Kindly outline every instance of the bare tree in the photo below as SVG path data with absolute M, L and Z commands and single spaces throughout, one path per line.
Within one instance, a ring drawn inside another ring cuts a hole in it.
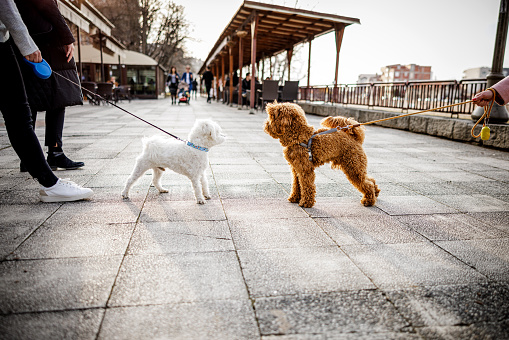
M 158 12 L 157 23 L 152 29 L 149 38 L 150 43 L 148 45 L 145 53 L 158 61 L 162 65 L 168 67 L 174 62 L 177 57 L 183 58 L 184 41 L 188 38 L 188 24 L 185 19 L 183 7 L 170 2 L 167 7 L 162 9 Z
M 188 26 L 184 14 L 184 8 L 170 1 L 150 0 L 91 0 L 94 6 L 100 11 L 116 26 L 111 33 L 130 50 L 141 52 L 155 59 L 162 66 L 168 68 L 171 63 L 175 63 L 175 58 L 183 58 L 184 41 L 189 38 Z

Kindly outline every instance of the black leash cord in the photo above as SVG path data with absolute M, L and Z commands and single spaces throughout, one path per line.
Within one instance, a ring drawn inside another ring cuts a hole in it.
M 62 78 L 81 88 L 81 89 L 86 91 L 92 95 L 106 102 L 136 118 L 153 127 L 167 134 L 176 139 L 182 141 L 186 141 L 174 135 L 155 125 L 130 112 L 117 105 L 112 102 L 93 92 L 89 90 L 84 88 L 79 84 L 78 84 L 71 80 L 55 72 L 52 73 Z

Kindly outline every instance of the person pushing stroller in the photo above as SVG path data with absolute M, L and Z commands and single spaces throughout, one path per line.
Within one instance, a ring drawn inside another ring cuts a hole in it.
M 182 103 L 186 103 L 189 104 L 190 102 L 190 93 L 189 89 L 190 87 L 183 79 L 178 85 L 178 104 Z

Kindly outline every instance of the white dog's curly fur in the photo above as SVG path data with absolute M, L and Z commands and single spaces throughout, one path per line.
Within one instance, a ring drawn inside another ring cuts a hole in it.
M 152 182 L 161 194 L 169 191 L 162 187 L 160 181 L 163 172 L 166 167 L 175 172 L 186 176 L 191 180 L 196 198 L 198 204 L 204 204 L 206 199 L 210 199 L 208 184 L 205 172 L 208 165 L 208 152 L 196 149 L 179 140 L 160 136 L 154 136 L 147 138 L 143 138 L 143 152 L 137 159 L 133 171 L 127 181 L 124 189 L 122 192 L 123 199 L 127 199 L 129 194 L 129 190 L 138 179 L 149 169 L 153 169 L 153 177 Z M 219 125 L 211 120 L 196 120 L 187 140 L 197 146 L 209 148 L 224 142 L 225 138 Z

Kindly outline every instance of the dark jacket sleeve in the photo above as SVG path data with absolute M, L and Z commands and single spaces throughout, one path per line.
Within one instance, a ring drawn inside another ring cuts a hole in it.
M 55 0 L 15 0 L 16 4 L 20 10 L 23 18 L 31 34 L 35 34 L 44 33 L 45 27 L 48 23 L 51 25 L 51 31 L 48 33 L 50 37 L 49 42 L 60 45 L 68 45 L 75 42 L 73 35 L 68 26 L 64 18 L 59 11 L 58 6 Z M 25 18 L 25 15 L 30 18 L 30 22 Z

